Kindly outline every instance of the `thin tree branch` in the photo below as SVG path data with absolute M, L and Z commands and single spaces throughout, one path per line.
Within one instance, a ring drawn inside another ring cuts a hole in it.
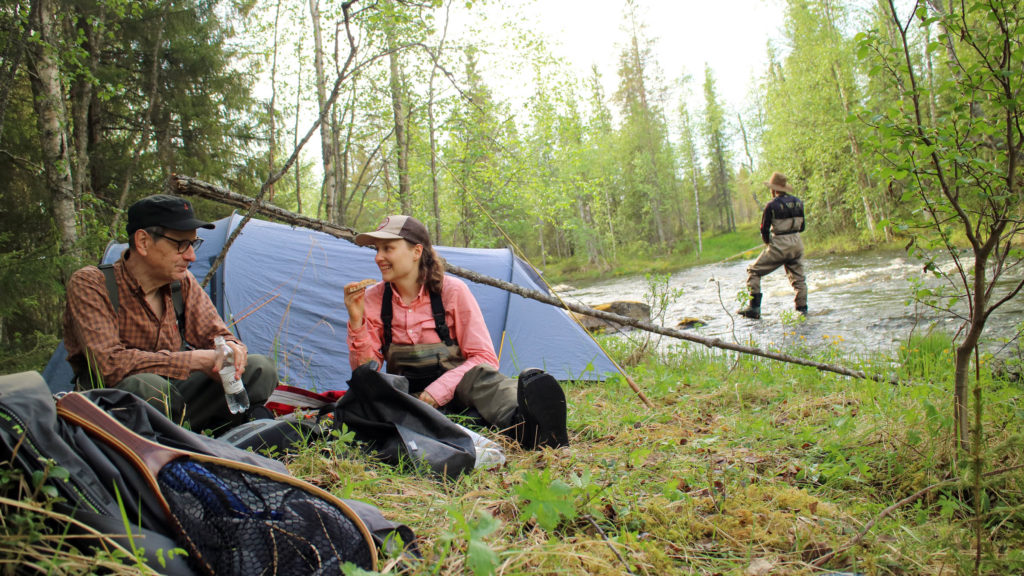
M 732 343 L 716 338 L 709 338 L 600 310 L 576 303 L 564 302 L 555 296 L 490 277 L 445 262 L 446 272 L 478 283 L 498 288 L 523 297 L 582 314 L 713 348 L 717 348 L 794 364 L 812 367 L 820 370 L 861 379 L 868 379 L 895 384 L 900 383 L 895 377 L 878 374 L 868 374 L 862 371 L 790 355 Z M 292 213 L 281 208 L 267 204 L 261 200 L 244 196 L 193 178 L 174 175 L 168 181 L 167 188 L 175 193 L 202 197 L 239 207 L 248 207 L 251 212 L 258 212 L 285 222 L 323 232 L 339 238 L 354 241 L 356 230 L 320 220 Z

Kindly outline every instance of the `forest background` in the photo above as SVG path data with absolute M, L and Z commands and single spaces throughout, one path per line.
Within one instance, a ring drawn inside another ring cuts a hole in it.
M 868 29 L 897 49 L 901 33 L 885 3 L 809 0 L 784 3 L 784 25 L 767 45 L 767 66 L 740 107 L 725 104 L 710 66 L 695 77 L 664 77 L 636 3 L 624 1 L 616 89 L 608 94 L 600 71 L 578 78 L 532 33 L 509 20 L 505 60 L 531 94 L 520 106 L 505 100 L 486 83 L 480 63 L 497 49 L 489 38 L 450 40 L 446 27 L 453 12 L 491 9 L 497 2 L 354 1 L 46 0 L 7 0 L 0 9 L 0 254 L 0 369 L 41 368 L 59 336 L 65 278 L 80 265 L 94 263 L 108 241 L 123 235 L 123 209 L 134 200 L 161 190 L 171 173 L 192 176 L 303 214 L 360 230 L 373 227 L 385 213 L 414 213 L 426 222 L 438 244 L 481 247 L 516 245 L 533 264 L 565 274 L 614 270 L 620 262 L 699 256 L 703 239 L 757 220 L 766 197 L 762 183 L 774 169 L 786 172 L 806 203 L 815 244 L 856 248 L 890 240 L 908 229 L 901 219 L 918 217 L 921 202 L 907 201 L 912 177 L 886 156 L 906 145 L 880 133 L 876 120 L 905 96 L 858 47 Z M 911 59 L 925 71 L 924 82 L 937 86 L 956 76 L 952 68 L 932 63 L 940 26 L 923 19 L 906 37 Z M 210 219 L 226 215 L 229 208 L 200 200 L 198 212 Z M 931 119 L 940 117 L 942 100 L 931 95 Z

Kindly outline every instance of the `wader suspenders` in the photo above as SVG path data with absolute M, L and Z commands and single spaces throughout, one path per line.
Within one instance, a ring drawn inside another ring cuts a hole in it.
M 385 283 L 381 309 L 381 319 L 383 330 L 383 340 L 380 352 L 385 357 L 392 341 L 393 302 L 392 304 L 393 293 L 390 283 Z M 446 323 L 445 312 L 441 295 L 428 290 L 430 297 L 432 314 L 435 324 L 435 331 L 446 346 L 452 346 L 454 342 L 450 335 L 450 330 Z
M 173 281 L 170 285 L 171 296 L 177 324 L 182 344 L 182 350 L 189 350 L 193 348 L 188 344 L 185 337 L 185 317 L 181 283 L 180 281 Z M 97 267 L 104 273 L 108 295 L 116 316 L 119 310 L 119 293 L 113 268 L 113 264 L 103 264 Z

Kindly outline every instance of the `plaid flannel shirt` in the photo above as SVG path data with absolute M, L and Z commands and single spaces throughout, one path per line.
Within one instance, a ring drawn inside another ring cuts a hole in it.
M 94 266 L 84 267 L 73 274 L 67 284 L 67 302 L 64 318 L 64 340 L 69 362 L 78 376 L 88 382 L 89 369 L 103 380 L 93 385 L 114 386 L 126 377 L 141 373 L 155 373 L 171 379 L 183 379 L 189 377 L 192 351 L 183 350 L 169 285 L 159 288 L 164 304 L 162 317 L 158 318 L 147 302 L 142 287 L 126 268 L 125 261 L 129 254 L 128 249 L 113 266 L 118 289 L 119 308 L 116 318 L 108 293 L 103 272 Z M 241 345 L 225 325 L 212 302 L 189 271 L 181 283 L 186 330 L 185 337 L 189 344 L 199 349 L 212 349 L 214 336 L 220 335 Z

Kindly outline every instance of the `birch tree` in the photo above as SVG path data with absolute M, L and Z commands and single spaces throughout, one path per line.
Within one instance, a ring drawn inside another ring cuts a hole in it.
M 78 241 L 74 185 L 72 180 L 67 111 L 65 107 L 64 86 L 60 69 L 59 54 L 62 48 L 62 40 L 59 33 L 62 22 L 58 13 L 56 0 L 33 0 L 30 17 L 30 24 L 35 34 L 35 40 L 29 44 L 29 68 L 41 151 L 46 182 L 62 252 L 74 254 Z
M 1006 277 L 1024 264 L 1024 193 L 1022 189 L 1024 157 L 1024 77 L 1019 73 L 1024 63 L 1024 17 L 1017 2 L 950 4 L 937 11 L 920 1 L 901 11 L 893 0 L 887 0 L 883 6 L 896 37 L 879 28 L 861 37 L 859 53 L 877 66 L 876 73 L 898 89 L 903 106 L 891 106 L 881 115 L 864 115 L 864 119 L 882 135 L 876 150 L 887 166 L 879 176 L 905 190 L 900 200 L 907 209 L 898 220 L 901 229 L 912 237 L 910 252 L 922 258 L 926 269 L 944 281 L 939 289 L 920 288 L 917 298 L 963 322 L 956 341 L 953 407 L 957 444 L 965 449 L 972 445 L 968 392 L 972 363 L 977 370 L 978 346 L 990 315 L 1020 294 L 1024 281 Z M 922 47 L 940 65 L 935 122 L 929 120 L 930 95 L 915 39 L 924 36 L 921 28 L 938 24 L 939 40 Z M 981 414 L 981 383 L 976 381 L 974 398 L 975 414 Z M 983 431 L 974 426 L 973 446 L 979 450 Z M 942 260 L 953 262 L 952 270 L 941 265 Z

